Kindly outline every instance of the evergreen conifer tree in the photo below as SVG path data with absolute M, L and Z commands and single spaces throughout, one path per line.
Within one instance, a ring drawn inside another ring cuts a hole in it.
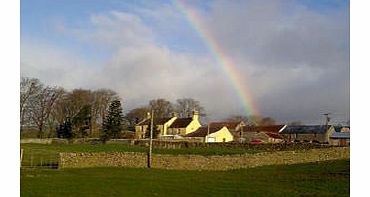
M 101 138 L 105 143 L 108 139 L 120 137 L 119 136 L 122 129 L 123 115 L 121 104 L 119 100 L 114 100 L 109 107 L 108 112 L 108 113 L 104 119 L 103 124 L 103 130 Z
M 58 138 L 64 138 L 71 139 L 73 137 L 72 128 L 72 124 L 70 120 L 70 118 L 67 118 L 64 122 L 64 123 L 60 125 L 57 131 L 57 134 Z

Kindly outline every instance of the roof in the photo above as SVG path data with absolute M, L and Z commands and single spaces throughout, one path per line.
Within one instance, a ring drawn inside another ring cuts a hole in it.
M 337 132 L 341 132 L 343 128 L 344 129 L 350 129 L 350 127 L 346 126 L 334 126 L 335 131 Z
M 241 124 L 241 122 L 210 122 L 209 125 L 211 127 L 221 127 L 225 126 L 229 129 L 236 129 L 237 126 Z
M 245 132 L 265 132 L 274 133 L 278 133 L 287 126 L 285 125 L 275 125 L 259 126 L 251 126 L 250 125 L 242 127 L 244 133 Z
M 169 128 L 184 128 L 188 126 L 193 120 L 192 118 L 177 118 L 171 125 Z
M 208 135 L 206 134 L 211 134 L 217 132 L 223 128 L 223 127 L 201 127 L 199 128 L 193 132 L 190 133 L 184 136 L 185 137 L 204 137 Z
M 322 134 L 326 132 L 326 126 L 324 125 L 307 125 L 303 126 L 287 126 L 282 132 L 281 130 L 281 134 L 317 134 Z M 327 127 L 330 128 L 330 125 Z
M 271 138 L 278 139 L 282 139 L 284 138 L 279 135 L 280 134 L 266 132 L 265 134 L 269 136 Z
M 334 132 L 330 137 L 330 138 L 337 139 L 349 139 L 350 137 L 350 133 L 348 132 Z
M 153 121 L 155 125 L 163 125 L 171 119 L 172 118 L 157 118 L 159 119 L 154 119 Z M 145 121 L 140 122 L 137 124 L 138 126 L 145 125 L 150 125 L 151 120 L 150 119 L 146 119 Z

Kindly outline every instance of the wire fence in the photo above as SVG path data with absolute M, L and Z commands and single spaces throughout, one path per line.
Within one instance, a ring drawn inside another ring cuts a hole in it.
M 21 155 L 20 160 L 21 164 L 21 168 L 34 168 L 43 169 L 41 168 L 48 169 L 58 169 L 58 154 L 52 154 L 38 151 L 21 149 Z

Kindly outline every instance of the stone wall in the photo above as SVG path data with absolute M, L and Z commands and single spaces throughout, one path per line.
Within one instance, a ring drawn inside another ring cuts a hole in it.
M 52 140 L 54 139 L 49 138 L 45 139 L 29 138 L 27 139 L 22 139 L 21 138 L 20 143 L 30 143 L 45 144 L 52 144 Z
M 20 141 L 21 145 L 22 143 L 26 143 L 45 144 L 93 144 L 102 143 L 100 139 L 98 138 L 79 138 L 73 139 L 67 140 L 69 139 L 55 138 L 47 138 L 43 139 L 33 138 L 29 138 L 27 139 L 21 139 Z
M 248 168 L 266 165 L 303 163 L 330 160 L 343 159 L 350 159 L 350 147 L 331 147 L 331 148 L 294 151 L 279 151 L 268 153 L 249 154 L 237 155 L 212 156 L 190 155 L 167 155 L 153 154 L 152 165 L 153 168 L 169 169 L 196 170 L 224 170 L 244 168 Z M 147 164 L 147 153 L 116 152 L 111 153 L 60 153 L 59 168 L 74 168 L 97 167 L 118 167 L 141 168 L 145 168 Z
M 153 147 L 160 148 L 180 149 L 181 148 L 194 148 L 203 147 L 201 148 L 210 147 L 217 147 L 238 148 L 259 149 L 268 150 L 272 150 L 303 149 L 323 148 L 332 147 L 326 144 L 308 143 L 290 143 L 292 142 L 284 143 L 274 143 L 258 144 L 258 145 L 247 143 L 237 143 L 233 142 L 223 143 L 208 143 L 193 141 L 185 140 L 153 140 Z M 132 143 L 139 146 L 149 146 L 149 140 L 134 140 Z

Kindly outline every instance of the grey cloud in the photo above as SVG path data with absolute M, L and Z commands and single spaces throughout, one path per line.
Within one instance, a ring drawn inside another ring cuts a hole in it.
M 247 1 L 237 2 L 217 1 L 208 13 L 204 13 L 206 25 L 209 30 L 229 56 L 236 61 L 236 65 L 245 77 L 260 111 L 265 115 L 269 115 L 281 121 L 297 120 L 306 120 L 310 122 L 319 121 L 321 111 L 339 111 L 343 119 L 349 118 L 349 10 L 341 9 L 323 13 L 308 9 L 296 1 L 274 1 Z
M 342 119 L 349 119 L 349 60 L 348 15 L 345 10 L 338 10 L 324 14 L 309 10 L 295 1 L 212 1 L 209 9 L 201 14 L 208 29 L 229 57 L 235 62 L 240 74 L 245 80 L 262 115 L 270 116 L 282 122 L 300 120 L 316 123 L 321 122 L 321 112 L 336 112 L 342 114 Z M 94 88 L 110 88 L 119 92 L 128 108 L 139 106 L 154 98 L 165 98 L 173 101 L 182 97 L 191 97 L 200 101 L 211 115 L 210 119 L 220 119 L 232 114 L 243 113 L 239 99 L 226 77 L 213 58 L 193 53 L 174 51 L 156 42 L 159 36 L 185 35 L 191 32 L 184 26 L 176 28 L 178 24 L 184 25 L 184 18 L 180 17 L 175 7 L 167 6 L 143 9 L 132 13 L 118 12 L 103 13 L 91 16 L 90 29 L 63 27 L 64 32 L 85 42 L 115 48 L 112 56 L 103 65 L 91 67 L 71 54 L 46 56 L 39 55 L 51 48 L 40 46 L 24 51 L 21 56 L 23 74 L 34 74 L 42 80 L 56 83 Z M 153 24 L 147 24 L 147 20 L 151 15 Z M 60 68 L 59 75 L 51 74 Z M 55 49 L 56 54 L 65 54 Z M 40 51 L 37 55 L 33 51 Z

